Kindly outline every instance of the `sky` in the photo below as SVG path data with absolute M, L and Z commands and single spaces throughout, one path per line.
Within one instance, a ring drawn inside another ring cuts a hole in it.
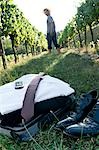
M 55 22 L 56 27 L 56 31 L 58 31 L 63 30 L 66 25 L 72 18 L 76 13 L 77 12 L 77 8 L 80 4 L 82 0 L 14 0 L 14 4 L 16 4 L 20 10 L 24 13 L 25 17 L 29 20 L 29 22 L 33 25 L 40 31 L 44 33 L 46 33 L 46 21 L 47 17 L 43 14 L 43 9 L 45 8 L 49 8 L 51 11 L 51 15 L 53 18 Z

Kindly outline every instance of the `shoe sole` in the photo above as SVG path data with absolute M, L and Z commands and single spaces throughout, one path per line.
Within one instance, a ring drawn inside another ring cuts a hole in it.
M 93 135 L 87 136 L 78 136 L 80 137 L 72 135 L 64 131 L 63 130 L 63 134 L 72 138 L 76 139 L 80 138 L 78 139 L 82 138 L 80 139 L 84 138 L 97 137 L 99 134 L 98 132 L 97 134 L 92 136 Z
M 63 131 L 63 134 L 70 137 L 76 139 L 80 137 L 77 137 L 67 133 L 68 132 Z

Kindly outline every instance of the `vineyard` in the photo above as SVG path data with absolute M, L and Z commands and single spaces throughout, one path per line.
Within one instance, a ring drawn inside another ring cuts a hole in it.
M 36 52 L 41 52 L 41 51 L 46 49 L 47 47 L 46 38 L 45 40 L 45 35 L 41 32 L 38 31 L 35 27 L 30 24 L 28 20 L 24 17 L 24 14 L 17 8 L 18 7 L 11 2 L 13 1 L 7 0 L 4 0 L 0 1 L 0 7 L 1 5 L 0 14 L 0 19 L 1 17 L 0 26 L 0 55 L 1 55 L 4 68 L 5 69 L 7 68 L 5 52 L 4 46 L 3 44 L 7 37 L 11 42 L 12 48 L 12 52 L 14 56 L 14 60 L 16 64 L 17 63 L 18 57 L 18 53 L 20 53 L 20 50 L 18 48 L 20 45 L 25 47 L 25 52 L 27 55 L 27 57 L 29 53 L 28 48 L 29 48 L 32 55 Z
M 18 54 L 25 54 L 28 56 L 29 53 L 34 54 L 36 54 L 46 50 L 47 48 L 47 43 L 45 35 L 41 32 L 38 31 L 35 26 L 32 26 L 26 18 L 25 18 L 23 13 L 18 9 L 16 5 L 14 5 L 12 0 L 1 0 L 0 3 L 1 7 L 0 12 L 0 56 L 1 54 L 4 70 L 5 68 L 6 70 L 7 66 L 6 54 L 13 54 L 15 63 L 17 63 L 18 59 Z M 72 48 L 86 47 L 86 51 L 87 51 L 87 47 L 89 43 L 94 42 L 96 48 L 98 48 L 99 42 L 99 15 L 99 1 L 97 0 L 86 0 L 86 2 L 81 4 L 81 6 L 77 8 L 77 13 L 73 19 L 67 24 L 64 30 L 59 33 L 58 40 L 61 47 L 74 47 Z M 5 41 L 11 42 L 10 47 L 10 51 L 9 49 Z M 97 30 L 94 32 L 95 28 Z
M 77 13 L 73 19 L 67 24 L 65 28 L 61 33 L 59 39 L 59 43 L 63 46 L 69 47 L 71 43 L 71 40 L 75 48 L 79 46 L 80 47 L 86 46 L 86 48 L 88 44 L 93 41 L 96 45 L 97 45 L 99 38 L 99 26 L 97 30 L 97 34 L 98 35 L 94 34 L 93 29 L 95 28 L 97 28 L 95 27 L 99 25 L 99 1 L 97 0 L 86 0 L 86 2 L 81 4 L 80 8 L 79 6 L 77 12 Z M 88 33 L 90 29 L 90 38 L 87 37 L 87 31 Z M 82 39 L 82 33 L 84 37 Z
M 61 47 L 61 54 L 58 55 L 54 48 L 51 54 L 47 54 L 47 45 L 46 36 L 34 26 L 30 24 L 23 14 L 16 5 L 13 4 L 13 0 L 0 0 L 0 61 L 0 86 L 10 82 L 26 74 L 33 73 L 33 74 L 41 72 L 45 72 L 45 73 L 58 78 L 67 82 L 76 90 L 76 95 L 78 99 L 81 94 L 93 89 L 99 89 L 99 0 L 85 0 L 77 9 L 77 13 L 72 19 L 65 27 L 63 30 L 58 33 L 58 41 Z M 12 139 L 11 139 L 4 135 L 0 135 L 0 150 L 99 150 L 99 135 L 96 137 L 89 137 L 85 140 L 82 136 L 78 139 L 73 139 L 67 136 L 63 135 L 63 133 L 55 131 L 52 127 L 54 123 L 43 130 L 29 142 L 16 142 Z

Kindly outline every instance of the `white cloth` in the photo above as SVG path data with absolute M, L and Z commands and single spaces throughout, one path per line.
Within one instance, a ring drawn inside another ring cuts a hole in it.
M 38 74 L 27 74 L 12 82 L 6 84 L 0 87 L 0 113 L 3 115 L 9 113 L 18 109 L 22 108 L 24 98 L 27 88 L 30 83 Z M 62 81 L 56 78 L 52 77 L 48 75 L 45 75 L 46 76 L 42 77 L 44 79 L 42 80 L 41 80 L 36 93 L 35 98 L 35 103 L 45 100 L 55 97 L 62 96 L 67 96 L 73 93 L 74 93 L 74 89 L 70 87 L 70 85 L 69 84 Z M 15 89 L 15 82 L 17 81 L 21 81 L 23 82 L 24 88 L 20 89 Z

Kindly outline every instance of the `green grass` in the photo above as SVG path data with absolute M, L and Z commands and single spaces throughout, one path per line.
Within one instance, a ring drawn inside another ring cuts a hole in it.
M 30 58 L 23 60 L 17 65 L 11 64 L 11 68 L 10 66 L 6 71 L 1 70 L 0 75 L 0 85 L 4 84 L 8 82 L 12 81 L 21 76 L 28 73 L 35 73 L 44 72 L 52 76 L 57 77 L 67 82 L 75 89 L 77 93 L 78 98 L 81 94 L 86 92 L 95 88 L 99 88 L 99 62 L 98 58 L 97 60 L 93 57 L 89 56 L 88 54 L 75 52 L 74 50 L 71 50 L 66 52 L 59 55 L 55 53 L 49 54 L 43 53 L 45 54 L 32 58 L 30 55 Z M 85 139 L 79 139 L 75 140 L 62 134 L 63 133 L 57 133 L 56 131 L 50 130 L 51 126 L 46 129 L 41 131 L 35 138 L 36 142 L 32 141 L 19 143 L 16 143 L 12 140 L 7 137 L 4 136 L 0 136 L 0 150 L 41 150 L 42 148 L 45 150 L 99 150 L 99 136 L 97 137 L 93 137 Z

